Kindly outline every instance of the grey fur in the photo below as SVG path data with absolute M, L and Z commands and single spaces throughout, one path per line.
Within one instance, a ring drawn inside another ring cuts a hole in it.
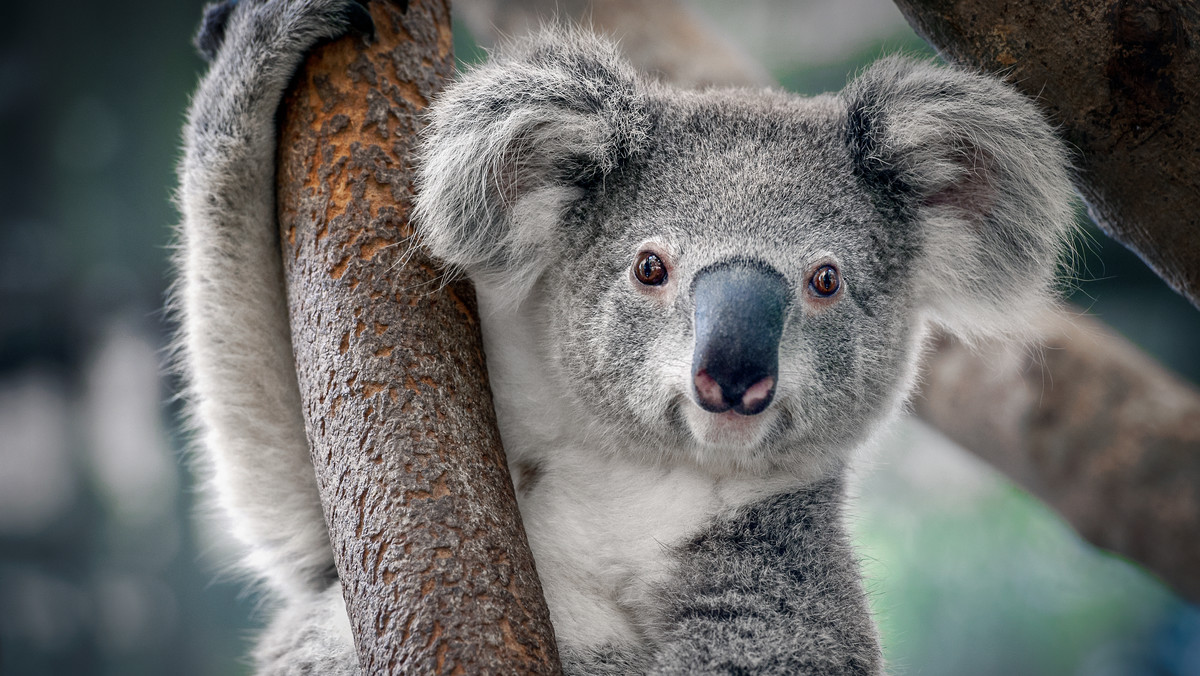
M 665 623 L 671 628 L 651 670 L 655 674 L 750 673 L 836 675 L 874 673 L 881 668 L 878 643 L 859 578 L 857 563 L 841 524 L 842 483 L 833 476 L 791 493 L 779 494 L 750 505 L 730 519 L 718 521 L 680 549 L 681 567 L 665 594 Z
M 903 59 L 887 59 L 864 72 L 844 93 L 806 99 L 772 91 L 674 89 L 637 75 L 606 40 L 565 28 L 508 47 L 449 87 L 433 106 L 422 152 L 416 219 L 425 246 L 477 283 L 498 419 L 568 673 L 877 673 L 883 662 L 840 514 L 845 465 L 904 406 L 929 320 L 967 334 L 1020 333 L 1023 318 L 1047 304 L 1053 271 L 1068 238 L 1072 212 L 1063 149 L 1035 107 L 996 79 Z M 283 603 L 257 653 L 262 671 L 352 673 L 353 657 L 307 454 L 290 353 L 273 217 L 274 112 L 284 85 L 307 47 L 344 29 L 347 1 L 267 2 L 234 8 L 211 70 L 192 104 L 179 197 L 184 216 L 180 290 L 185 364 L 219 499 L 249 551 L 248 564 Z M 700 269 L 732 261 L 764 266 L 786 281 L 790 303 L 779 344 L 779 376 L 771 406 L 752 420 L 704 413 L 691 391 L 693 279 Z M 663 254 L 671 271 L 661 289 L 638 286 L 629 269 L 643 247 Z M 808 279 L 824 263 L 838 266 L 842 287 L 830 300 L 815 296 Z

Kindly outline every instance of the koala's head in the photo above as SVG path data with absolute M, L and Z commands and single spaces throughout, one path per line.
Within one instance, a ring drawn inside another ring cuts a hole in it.
M 1073 217 L 1064 150 L 1034 106 L 998 80 L 903 59 L 878 62 L 840 94 L 811 98 L 744 90 L 681 91 L 639 77 L 606 42 L 586 34 L 557 31 L 517 46 L 463 76 L 434 104 L 419 177 L 417 219 L 425 244 L 440 257 L 543 324 L 545 375 L 572 400 L 583 420 L 640 449 L 727 470 L 820 469 L 837 462 L 898 408 L 910 385 L 923 327 L 930 319 L 965 334 L 1019 333 L 1028 314 L 1043 305 Z

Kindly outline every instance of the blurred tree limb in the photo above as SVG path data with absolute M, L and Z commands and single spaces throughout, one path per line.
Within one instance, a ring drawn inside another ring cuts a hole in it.
M 943 337 L 927 367 L 923 389 L 914 402 L 917 414 L 959 444 L 980 456 L 1056 509 L 1085 539 L 1143 563 L 1189 600 L 1200 600 L 1200 394 L 1091 317 L 1048 316 L 1037 328 L 1040 350 L 999 346 L 985 356 Z
M 414 246 L 408 218 L 413 187 L 412 150 L 421 124 L 418 115 L 454 68 L 448 3 L 440 0 L 370 4 L 376 35 L 371 42 L 353 35 L 317 49 L 305 64 L 283 104 L 278 175 L 278 205 L 296 361 L 309 441 L 337 566 L 363 674 L 560 673 L 550 620 L 520 518 L 494 417 L 472 287 L 465 280 L 442 285 L 440 268 Z
M 1065 312 L 1045 318 L 1038 328 L 1044 351 L 1032 353 L 998 346 L 999 353 L 967 350 L 946 337 L 940 337 L 927 361 L 923 386 L 914 401 L 921 417 L 1055 507 L 1077 531 L 1096 544 L 1139 561 L 1190 600 L 1200 600 L 1200 393 L 1172 376 L 1102 323 Z M 1171 129 L 1110 131 L 1108 143 L 1133 145 L 1132 155 L 1105 157 L 1095 169 L 1079 173 L 1085 195 L 1109 189 L 1108 182 L 1136 198 L 1110 213 L 1117 219 L 1146 209 L 1146 221 L 1118 220 L 1114 232 L 1137 231 L 1145 246 L 1158 247 L 1182 289 L 1200 289 L 1194 282 L 1200 272 L 1200 229 L 1195 227 L 1200 208 L 1200 131 L 1196 114 L 1200 92 L 1183 102 L 1172 97 L 1173 118 L 1190 125 L 1191 136 L 1180 140 Z M 678 0 L 641 3 L 634 0 L 562 0 L 559 11 L 620 38 L 623 51 L 640 68 L 685 85 L 771 85 L 766 72 L 719 37 Z M 533 0 L 461 0 L 457 9 L 481 43 L 518 34 L 548 18 L 544 4 Z M 1176 67 L 1193 64 L 1177 90 L 1194 92 L 1197 60 L 1194 8 L 1185 23 L 1163 28 L 1191 49 L 1169 48 Z M 1061 7 L 1079 3 L 1028 3 L 1042 13 L 1044 42 L 1053 43 L 1069 30 L 1072 19 Z M 1140 78 L 1148 99 L 1130 104 L 1129 121 L 1150 114 L 1164 95 L 1146 79 L 1154 73 L 1133 72 L 1115 78 Z M 1091 57 L 1061 64 L 1039 64 L 1049 74 L 1051 65 L 1066 69 L 1102 66 Z M 1175 152 L 1162 151 L 1165 161 L 1138 148 L 1169 141 Z M 1007 7 L 980 0 L 933 5 Z M 1050 89 L 1054 84 L 1043 80 L 1020 86 Z M 1079 74 L 1085 84 L 1108 74 Z M 1009 72 L 1019 72 L 1019 64 L 998 62 Z M 1156 222 L 1167 223 L 1161 227 L 1131 224 Z M 1077 9 L 1073 13 L 1090 16 L 1093 10 Z M 1059 17 L 1056 25 L 1044 16 Z

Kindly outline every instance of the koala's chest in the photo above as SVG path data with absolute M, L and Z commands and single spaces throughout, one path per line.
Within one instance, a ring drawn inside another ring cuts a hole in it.
M 651 630 L 659 604 L 655 593 L 668 586 L 675 558 L 674 548 L 703 529 L 728 503 L 728 496 L 714 480 L 687 469 L 649 469 L 591 453 L 579 447 L 542 454 L 536 476 L 530 476 L 521 461 L 512 462 L 515 482 L 523 486 L 518 501 L 560 644 L 573 647 L 641 643 Z
M 553 448 L 525 444 L 519 439 L 506 439 L 521 512 L 560 646 L 568 650 L 613 645 L 639 646 L 653 639 L 667 594 L 673 590 L 672 576 L 684 546 L 733 509 L 753 502 L 782 487 L 783 479 L 716 478 L 692 467 L 650 467 L 581 445 Z M 539 468 L 535 475 L 520 476 L 529 460 L 537 460 Z

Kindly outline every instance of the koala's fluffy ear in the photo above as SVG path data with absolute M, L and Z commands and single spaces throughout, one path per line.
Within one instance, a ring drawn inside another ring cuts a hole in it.
M 935 320 L 968 337 L 981 333 L 1020 334 L 1032 315 L 1045 308 L 1058 264 L 1069 245 L 1074 226 L 1073 191 L 1068 180 L 1068 154 L 1035 104 L 998 79 L 902 58 L 890 58 L 873 65 L 841 94 L 848 108 L 847 139 L 859 177 L 899 219 L 920 227 L 921 254 L 912 273 L 921 277 L 918 290 Z
M 564 239 L 557 231 L 566 212 L 584 193 L 586 186 L 595 185 L 644 144 L 647 122 L 643 84 L 609 42 L 583 31 L 550 27 L 532 39 L 504 48 L 486 63 L 468 72 L 440 96 L 430 110 L 430 124 L 423 142 L 415 213 L 421 238 L 435 256 L 483 281 L 502 286 L 509 298 L 520 298 L 548 262 L 554 260 Z

